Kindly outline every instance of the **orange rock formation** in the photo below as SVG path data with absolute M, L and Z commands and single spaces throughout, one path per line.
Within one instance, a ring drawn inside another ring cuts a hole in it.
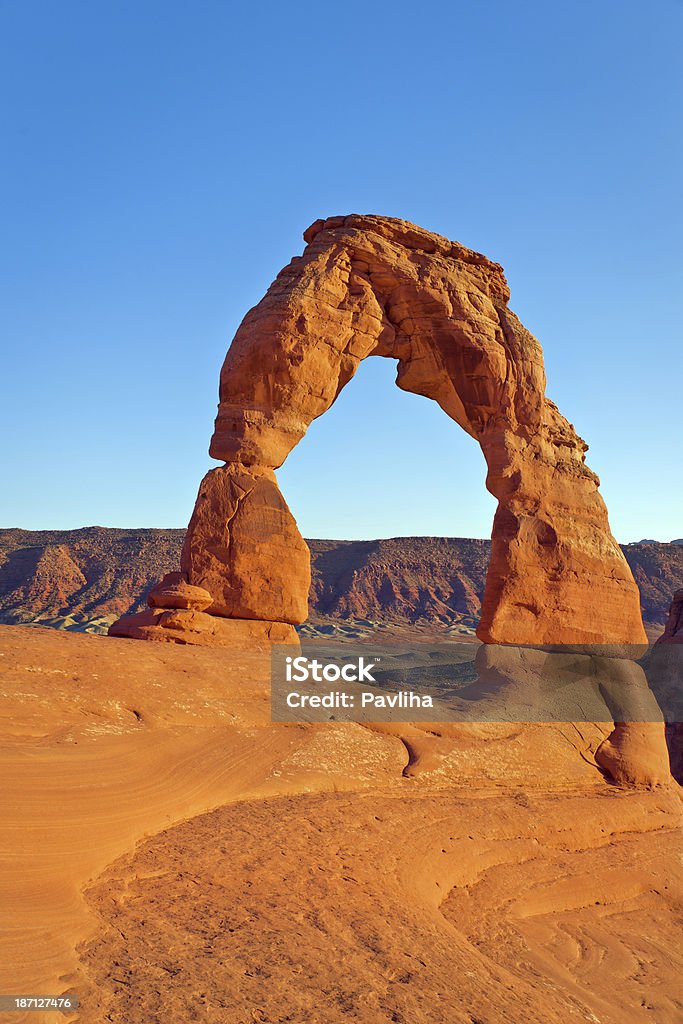
M 246 315 L 230 348 L 221 373 L 219 410 L 209 453 L 226 464 L 210 472 L 203 480 L 183 551 L 182 566 L 187 606 L 178 605 L 176 577 L 155 590 L 151 610 L 115 623 L 112 634 L 196 643 L 232 643 L 248 636 L 272 637 L 274 624 L 300 623 L 306 618 L 310 573 L 308 551 L 273 476 L 313 421 L 329 408 L 364 358 L 373 355 L 398 359 L 398 387 L 431 398 L 480 443 L 488 465 L 487 487 L 499 501 L 492 532 L 492 553 L 478 634 L 487 643 L 645 643 L 637 589 L 623 554 L 611 534 L 596 475 L 585 464 L 586 445 L 546 395 L 542 348 L 508 308 L 509 291 L 501 266 L 457 243 L 397 219 L 355 215 L 318 221 L 303 234 L 308 246 L 280 274 L 260 303 Z

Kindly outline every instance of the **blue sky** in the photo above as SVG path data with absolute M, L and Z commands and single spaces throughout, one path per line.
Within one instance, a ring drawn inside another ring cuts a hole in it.
M 680 452 L 682 84 L 680 53 L 683 15 L 681 0 L 615 0 L 448 2 L 249 3 L 127 1 L 113 3 L 0 2 L 0 58 L 3 214 L 0 282 L 2 477 L 0 525 L 30 528 L 186 525 L 208 459 L 220 364 L 240 320 L 285 263 L 302 248 L 301 232 L 317 217 L 354 211 L 401 216 L 484 252 L 504 265 L 512 291 L 511 306 L 544 345 L 550 395 L 590 444 L 589 461 L 601 476 L 614 532 L 620 540 L 682 537 Z M 483 489 L 484 465 L 478 446 L 428 401 L 395 389 L 393 362 L 367 360 L 331 412 L 316 422 L 278 476 L 305 535 L 352 538 L 416 534 L 488 536 L 495 502 Z

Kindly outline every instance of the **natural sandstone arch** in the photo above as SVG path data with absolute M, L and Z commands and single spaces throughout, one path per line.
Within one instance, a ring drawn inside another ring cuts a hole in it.
M 388 356 L 398 359 L 398 387 L 433 399 L 480 444 L 488 466 L 487 487 L 499 502 L 492 530 L 492 552 L 478 634 L 484 642 L 513 644 L 645 643 L 638 591 L 622 552 L 612 536 L 597 477 L 585 464 L 586 445 L 546 395 L 542 348 L 508 308 L 509 291 L 501 267 L 476 252 L 398 219 L 355 215 L 318 221 L 305 232 L 306 250 L 283 269 L 260 303 L 246 315 L 227 354 L 221 373 L 219 410 L 209 453 L 225 464 L 209 472 L 202 483 L 182 555 L 181 572 L 165 579 L 150 594 L 151 611 L 119 621 L 111 628 L 114 635 L 204 643 L 249 642 L 257 638 L 284 639 L 306 618 L 310 572 L 308 551 L 276 483 L 274 472 L 304 435 L 310 423 L 328 409 L 367 355 Z

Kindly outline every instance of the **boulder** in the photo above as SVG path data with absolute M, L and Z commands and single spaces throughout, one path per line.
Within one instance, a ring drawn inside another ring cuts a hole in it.
M 202 611 L 209 607 L 213 601 L 212 595 L 205 589 L 189 584 L 182 572 L 174 572 L 168 574 L 157 584 L 152 588 L 147 597 L 147 603 L 151 608 L 182 609 Z

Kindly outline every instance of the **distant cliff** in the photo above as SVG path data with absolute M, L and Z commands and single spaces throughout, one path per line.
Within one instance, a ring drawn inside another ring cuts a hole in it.
M 184 530 L 144 529 L 110 529 L 92 527 L 71 531 L 0 530 L 0 623 L 36 623 L 70 629 L 104 632 L 112 620 L 125 612 L 142 609 L 147 591 L 165 572 L 177 569 Z M 490 550 L 489 541 L 458 538 L 409 537 L 370 541 L 308 540 L 312 555 L 311 622 L 365 619 L 390 623 L 461 623 L 465 626 L 476 626 Z M 641 592 L 642 616 L 653 632 L 663 629 L 673 592 L 683 587 L 683 544 L 648 542 L 623 547 Z

